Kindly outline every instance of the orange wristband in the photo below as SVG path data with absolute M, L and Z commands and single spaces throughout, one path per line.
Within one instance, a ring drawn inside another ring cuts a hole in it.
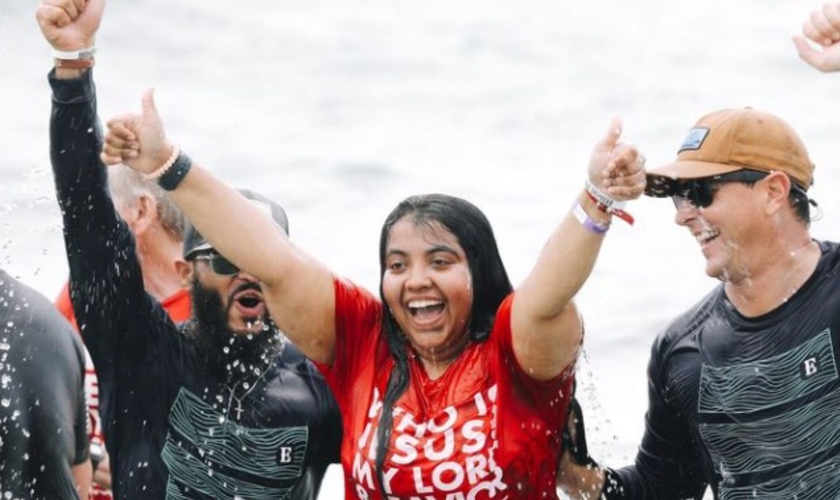
M 95 64 L 95 58 L 85 58 L 83 59 L 55 59 L 55 67 L 65 69 L 87 69 L 92 68 Z

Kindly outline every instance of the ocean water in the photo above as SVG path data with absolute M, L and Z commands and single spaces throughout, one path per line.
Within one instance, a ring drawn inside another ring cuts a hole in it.
M 467 198 L 483 209 L 492 221 L 511 279 L 517 284 L 527 275 L 553 226 L 560 221 L 583 184 L 589 152 L 614 115 L 624 120 L 625 139 L 641 148 L 652 167 L 672 160 L 686 130 L 704 113 L 724 107 L 755 106 L 786 118 L 801 134 L 817 167 L 813 195 L 825 213 L 812 227 L 814 237 L 834 239 L 840 218 L 840 198 L 830 194 L 839 181 L 836 104 L 840 98 L 839 75 L 821 75 L 798 60 L 790 38 L 817 3 L 788 0 L 705 1 L 663 0 L 564 2 L 349 0 L 345 2 L 254 0 L 225 4 L 195 0 L 110 2 L 99 35 L 96 73 L 102 118 L 138 109 L 141 90 L 153 85 L 168 132 L 193 158 L 236 186 L 255 188 L 283 203 L 289 213 L 292 237 L 337 272 L 375 290 L 377 286 L 377 235 L 383 219 L 398 200 L 418 192 L 445 192 Z M 673 224 L 674 209 L 668 200 L 641 199 L 630 206 L 636 225 L 614 224 L 594 272 L 577 299 L 588 329 L 578 373 L 593 455 L 605 464 L 620 465 L 631 462 L 642 432 L 646 400 L 646 365 L 652 340 L 665 324 L 716 285 L 704 275 L 703 255 L 687 231 Z M 35 0 L 0 0 L 0 266 L 53 298 L 68 272 L 48 161 L 49 51 L 34 22 Z M 333 471 L 321 497 L 341 498 L 340 471 Z

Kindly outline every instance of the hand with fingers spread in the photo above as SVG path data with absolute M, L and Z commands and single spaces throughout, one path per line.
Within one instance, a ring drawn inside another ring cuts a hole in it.
M 47 41 L 54 49 L 62 51 L 74 51 L 93 47 L 95 35 L 100 25 L 105 5 L 105 0 L 43 0 L 36 11 L 36 18 L 42 33 Z
M 588 170 L 589 180 L 594 186 L 614 200 L 619 201 L 624 201 L 638 198 L 644 191 L 646 178 L 644 166 L 645 158 L 634 146 L 619 141 L 622 131 L 622 125 L 619 120 L 613 119 L 606 134 L 596 145 L 591 156 Z
M 811 66 L 823 72 L 829 72 L 840 71 L 840 2 L 827 2 L 819 9 L 812 12 L 808 20 L 803 24 L 802 31 L 803 35 L 795 36 L 793 40 L 800 57 Z M 820 48 L 814 48 L 809 42 L 816 44 Z
M 164 164 L 171 155 L 174 147 L 167 141 L 163 125 L 154 102 L 154 89 L 149 88 L 145 91 L 142 98 L 142 114 L 127 114 L 116 117 L 108 121 L 104 145 L 101 159 L 107 166 L 122 163 L 141 173 L 151 173 Z

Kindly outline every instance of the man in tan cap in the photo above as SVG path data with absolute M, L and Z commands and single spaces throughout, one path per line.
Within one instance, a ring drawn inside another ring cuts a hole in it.
M 812 240 L 809 231 L 811 201 L 807 194 L 815 173 L 803 142 L 788 124 L 771 114 L 749 108 L 720 110 L 702 117 L 685 137 L 675 162 L 649 172 L 646 195 L 672 198 L 676 208 L 676 223 L 692 232 L 706 260 L 706 273 L 722 283 L 670 324 L 655 340 L 648 371 L 649 399 L 645 433 L 634 465 L 619 469 L 601 469 L 587 456 L 581 418 L 570 434 L 567 459 L 562 467 L 564 486 L 573 498 L 672 499 L 702 499 L 708 487 L 720 499 L 835 499 L 840 491 L 840 322 L 840 244 Z M 840 4 L 832 2 L 813 14 L 802 30 L 807 38 L 823 47 L 815 50 L 802 36 L 794 39 L 802 59 L 823 71 L 840 71 Z

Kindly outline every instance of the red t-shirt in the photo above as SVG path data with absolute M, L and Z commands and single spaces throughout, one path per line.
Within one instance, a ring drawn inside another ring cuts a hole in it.
M 557 499 L 555 484 L 563 429 L 573 382 L 573 363 L 556 379 L 545 382 L 535 381 L 523 371 L 514 356 L 511 329 L 512 294 L 502 304 L 497 312 L 494 329 L 487 341 L 471 343 L 438 380 L 429 379 L 420 361 L 409 355 L 410 381 L 407 391 L 396 401 L 392 436 L 384 466 L 385 488 L 388 498 L 435 500 L 473 499 Z M 381 328 L 382 303 L 366 291 L 345 281 L 335 280 L 336 316 L 336 360 L 332 366 L 320 366 L 337 399 L 343 418 L 344 436 L 341 453 L 347 499 L 381 499 L 375 468 L 375 437 L 388 377 L 394 365 Z

